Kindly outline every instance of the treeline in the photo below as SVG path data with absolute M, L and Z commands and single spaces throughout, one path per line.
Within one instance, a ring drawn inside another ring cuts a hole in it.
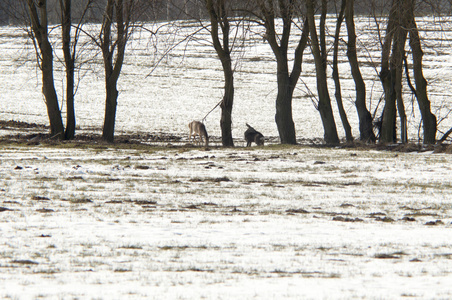
M 125 56 L 128 42 L 134 33 L 140 30 L 148 30 L 145 24 L 154 21 L 188 19 L 199 20 L 199 30 L 209 30 L 213 46 L 222 65 L 224 76 L 224 96 L 220 105 L 221 111 L 220 126 L 223 146 L 234 146 L 231 127 L 231 119 L 234 100 L 234 83 L 233 52 L 236 48 L 237 36 L 236 25 L 247 28 L 246 24 L 256 24 L 263 27 L 265 33 L 262 37 L 271 47 L 276 62 L 277 90 L 275 119 L 281 143 L 286 144 L 296 144 L 295 126 L 292 115 L 293 94 L 302 72 L 303 56 L 307 53 L 312 54 L 314 60 L 317 86 L 316 106 L 322 121 L 325 143 L 334 145 L 339 143 L 338 131 L 333 113 L 333 105 L 337 106 L 347 141 L 351 142 L 355 139 L 342 102 L 341 79 L 342 75 L 338 67 L 339 43 L 346 43 L 347 56 L 356 92 L 354 101 L 359 121 L 359 140 L 368 143 L 392 143 L 397 141 L 408 142 L 407 116 L 405 111 L 403 85 L 407 85 L 417 101 L 422 118 L 423 142 L 429 144 L 437 143 L 437 118 L 432 112 L 423 71 L 423 52 L 415 17 L 420 14 L 443 14 L 450 9 L 451 1 L 391 0 L 204 0 L 25 0 L 19 1 L 3 0 L 0 15 L 7 23 L 24 24 L 29 27 L 29 35 L 35 44 L 37 63 L 42 73 L 42 89 L 46 102 L 51 136 L 60 139 L 74 139 L 76 125 L 74 99 L 76 62 L 79 57 L 79 43 L 83 35 L 101 52 L 105 76 L 105 115 L 102 137 L 109 142 L 113 142 L 118 94 L 117 86 Z M 381 57 L 379 74 L 384 93 L 384 108 L 381 116 L 372 116 L 366 104 L 366 84 L 361 73 L 361 65 L 357 53 L 357 34 L 354 21 L 356 16 L 364 13 L 373 15 L 381 33 Z M 54 47 L 61 47 L 64 57 L 67 121 L 64 127 L 54 80 Z M 326 39 L 331 34 L 326 27 L 327 14 L 336 14 L 336 27 L 333 39 Z M 334 98 L 330 96 L 327 66 L 333 67 Z M 60 30 L 60 43 L 51 43 L 50 34 L 56 29 Z M 84 29 L 86 23 L 99 23 L 98 32 L 90 32 Z M 297 38 L 297 46 L 293 51 L 288 44 Z M 451 134 L 451 130 L 438 140 L 443 141 Z M 151 33 L 157 40 L 159 34 L 157 29 Z M 341 35 L 344 27 L 347 36 Z M 209 26 L 202 25 L 207 21 Z
M 150 22 L 155 21 L 208 18 L 209 14 L 205 6 L 205 0 L 140 0 L 136 2 L 141 2 L 146 4 L 145 8 L 139 12 L 141 20 Z M 26 0 L 2 0 L 0 3 L 0 25 L 24 25 L 26 21 L 22 14 L 18 14 L 18 9 L 25 4 Z M 427 14 L 444 15 L 452 13 L 452 0 L 433 0 L 431 1 L 417 1 L 416 6 L 416 14 Z M 368 15 L 376 12 L 381 13 L 389 13 L 389 0 L 363 0 L 355 2 L 355 13 L 358 15 Z M 100 23 L 102 20 L 103 8 L 108 0 L 94 0 L 89 11 L 85 18 L 87 22 Z M 57 24 L 61 22 L 60 17 L 59 0 L 47 0 L 49 24 Z M 79 19 L 83 13 L 83 9 L 89 0 L 72 0 L 72 15 L 74 19 Z M 247 0 L 228 0 L 226 1 L 237 8 L 233 13 L 237 16 L 243 15 L 244 11 L 239 10 Z M 336 13 L 340 1 L 336 0 L 330 0 L 328 3 L 328 13 Z

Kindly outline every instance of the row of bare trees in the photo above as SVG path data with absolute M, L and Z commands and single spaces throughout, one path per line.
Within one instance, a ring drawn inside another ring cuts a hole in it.
M 338 58 L 339 44 L 346 39 L 339 35 L 345 19 L 347 55 L 356 90 L 355 103 L 359 121 L 360 141 L 375 143 L 377 138 L 373 130 L 374 120 L 366 105 L 366 86 L 361 73 L 357 52 L 357 35 L 354 21 L 356 4 L 354 0 L 180 0 L 157 1 L 149 0 L 21 0 L 22 12 L 28 21 L 30 36 L 35 43 L 38 64 L 42 72 L 42 87 L 49 117 L 51 136 L 61 139 L 73 139 L 76 127 L 74 97 L 74 74 L 77 57 L 77 46 L 81 35 L 87 36 L 102 54 L 105 77 L 105 88 L 106 92 L 103 137 L 107 142 L 113 142 L 118 94 L 117 85 L 126 53 L 126 45 L 132 35 L 139 27 L 137 22 L 156 18 L 150 11 L 177 11 L 186 17 L 205 16 L 209 26 L 204 27 L 210 31 L 213 46 L 223 67 L 225 88 L 220 121 L 223 146 L 233 146 L 232 127 L 232 112 L 234 97 L 234 71 L 232 56 L 237 38 L 231 37 L 232 27 L 245 22 L 259 24 L 265 31 L 264 37 L 271 48 L 277 64 L 277 92 L 275 120 L 282 144 L 296 144 L 296 133 L 292 115 L 292 100 L 294 91 L 302 73 L 303 56 L 308 48 L 313 55 L 315 66 L 318 99 L 316 106 L 322 121 L 325 143 L 338 145 L 339 139 L 328 84 L 328 65 L 332 64 L 336 102 L 347 141 L 353 141 L 352 130 L 342 103 Z M 423 51 L 415 18 L 415 9 L 423 1 L 409 0 L 386 0 L 387 10 L 386 32 L 382 41 L 380 77 L 384 92 L 384 107 L 379 130 L 379 142 L 390 143 L 397 141 L 396 125 L 397 113 L 400 121 L 400 140 L 407 143 L 407 124 L 402 91 L 404 72 L 409 87 L 416 98 L 422 115 L 424 143 L 436 143 L 437 125 L 436 118 L 431 109 L 422 62 Z M 49 1 L 53 11 L 57 8 L 61 33 L 61 42 L 66 73 L 66 90 L 67 120 L 64 128 L 55 86 L 53 72 L 54 50 L 49 39 Z M 337 19 L 333 45 L 327 45 L 326 14 L 336 11 Z M 93 14 L 93 10 L 102 12 L 100 32 L 94 33 L 84 30 L 84 25 Z M 298 39 L 296 49 L 291 54 L 290 41 L 294 36 Z M 384 0 L 369 0 L 372 5 L 383 4 Z M 73 2 L 77 2 L 77 16 L 73 17 Z M 332 62 L 328 62 L 330 47 L 333 51 Z M 409 75 L 412 71 L 414 75 L 414 85 Z M 411 57 L 407 55 L 407 40 L 410 51 Z M 204 20 L 199 18 L 200 26 L 204 26 Z
M 292 116 L 292 103 L 293 93 L 301 74 L 304 51 L 309 46 L 314 59 L 316 75 L 318 102 L 316 107 L 320 114 L 324 130 L 324 139 L 327 144 L 338 144 L 339 140 L 327 80 L 328 52 L 326 24 L 327 15 L 332 5 L 337 8 L 337 22 L 333 46 L 333 77 L 335 85 L 335 97 L 347 141 L 353 141 L 352 131 L 343 106 L 340 84 L 340 76 L 337 62 L 341 28 L 344 18 L 347 32 L 347 55 L 356 90 L 355 103 L 359 121 L 360 141 L 375 143 L 377 138 L 373 130 L 374 120 L 366 105 L 366 87 L 361 71 L 357 53 L 355 19 L 355 0 L 325 1 L 306 0 L 302 1 L 290 0 L 258 0 L 244 2 L 242 6 L 228 6 L 228 0 L 206 0 L 211 22 L 211 32 L 215 48 L 222 63 L 225 74 L 225 97 L 222 108 L 222 123 L 223 136 L 230 136 L 230 126 L 224 124 L 225 116 L 230 113 L 233 101 L 233 73 L 230 68 L 229 37 L 228 16 L 232 17 L 236 11 L 246 12 L 250 22 L 255 22 L 265 27 L 265 38 L 273 51 L 277 65 L 277 82 L 278 88 L 275 119 L 282 144 L 296 144 L 295 127 Z M 423 75 L 422 57 L 423 53 L 415 16 L 415 8 L 423 1 L 409 0 L 391 0 L 385 3 L 389 6 L 386 32 L 382 46 L 381 67 L 380 76 L 384 91 L 384 110 L 378 127 L 380 142 L 387 143 L 397 142 L 396 125 L 397 112 L 400 120 L 400 138 L 403 143 L 408 142 L 406 116 L 402 92 L 403 66 L 405 66 L 405 76 L 408 84 L 417 100 L 422 117 L 424 138 L 423 142 L 429 144 L 436 143 L 437 125 L 436 116 L 432 113 L 427 91 L 427 82 Z M 289 53 L 289 43 L 294 27 L 302 31 L 294 53 Z M 411 51 L 411 70 L 408 63 L 406 45 L 408 36 Z M 222 30 L 223 49 L 219 37 L 218 24 Z M 279 18 L 283 24 L 279 32 L 276 24 Z M 410 71 L 414 73 L 414 86 L 409 76 Z M 223 140 L 224 146 L 233 143 Z M 289 59 L 289 55 L 293 55 L 293 60 Z M 292 60 L 292 67 L 288 66 Z
M 102 27 L 96 35 L 83 30 L 85 18 L 92 8 L 98 9 L 99 1 L 93 0 L 84 1 L 81 13 L 75 21 L 72 17 L 72 0 L 60 0 L 52 5 L 57 5 L 60 15 L 62 49 L 64 56 L 64 64 L 66 72 L 66 96 L 67 112 L 66 129 L 63 123 L 57 95 L 55 88 L 54 71 L 54 50 L 49 39 L 49 21 L 48 14 L 50 9 L 46 0 L 26 0 L 22 11 L 25 12 L 30 25 L 29 35 L 34 42 L 37 56 L 37 61 L 42 73 L 42 79 L 43 93 L 46 103 L 50 126 L 50 133 L 52 137 L 60 139 L 74 139 L 76 125 L 74 100 L 75 96 L 75 83 L 74 76 L 78 42 L 82 33 L 87 35 L 97 47 L 101 50 L 105 75 L 105 88 L 106 92 L 105 107 L 105 114 L 103 130 L 103 139 L 109 142 L 113 142 L 118 94 L 117 86 L 126 51 L 126 45 L 133 31 L 135 18 L 139 17 L 140 8 L 139 4 L 146 5 L 141 1 L 119 0 L 104 0 L 104 10 L 102 16 Z
M 406 77 L 410 74 L 407 60 L 406 47 L 407 39 L 409 36 L 409 45 L 412 55 L 412 69 L 414 76 L 414 87 L 408 76 L 407 78 L 408 84 L 417 100 L 422 117 L 424 133 L 424 143 L 432 144 L 436 142 L 437 121 L 435 116 L 431 111 L 431 107 L 427 92 L 427 83 L 424 77 L 422 61 L 423 53 L 418 30 L 415 19 L 414 8 L 415 0 L 398 0 L 391 8 L 382 50 L 381 68 L 380 77 L 384 88 L 385 104 L 382 121 L 380 141 L 385 142 L 392 142 L 396 137 L 396 107 L 398 112 L 400 120 L 400 133 L 402 142 L 407 142 L 407 119 L 403 99 L 402 87 L 403 73 L 404 65 L 406 70 Z

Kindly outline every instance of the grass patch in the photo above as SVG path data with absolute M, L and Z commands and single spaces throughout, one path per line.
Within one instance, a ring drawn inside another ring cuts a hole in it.
M 126 249 L 141 250 L 143 249 L 143 246 L 139 245 L 126 245 L 118 247 L 118 249 Z
M 29 260 L 15 260 L 11 261 L 12 264 L 21 265 L 38 265 L 39 263 L 35 261 Z
M 72 204 L 81 204 L 92 203 L 94 202 L 90 199 L 86 198 L 74 199 L 76 198 L 68 200 L 66 201 L 68 201 Z
M 120 268 L 118 268 L 113 271 L 116 273 L 121 273 L 132 272 L 132 270 L 130 269 Z

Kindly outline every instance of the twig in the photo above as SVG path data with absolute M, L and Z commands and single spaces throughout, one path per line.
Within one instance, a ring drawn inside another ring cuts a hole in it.
M 437 144 L 441 144 L 448 138 L 451 133 L 452 135 L 452 128 L 450 128 L 443 136 L 440 140 L 438 140 Z
M 319 101 L 317 97 L 315 95 L 310 89 L 306 83 L 300 78 L 301 83 L 304 85 L 308 92 L 308 95 L 314 106 L 317 111 L 318 109 L 318 105 Z M 315 100 L 315 101 L 313 100 L 314 98 Z
M 204 123 L 204 122 L 209 114 L 215 110 L 224 100 L 224 96 L 220 101 L 220 102 L 217 103 L 214 108 L 209 111 L 202 120 L 201 122 Z

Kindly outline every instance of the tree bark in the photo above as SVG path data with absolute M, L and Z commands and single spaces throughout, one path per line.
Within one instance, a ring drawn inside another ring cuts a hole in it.
M 398 12 L 397 0 L 393 0 L 390 12 L 384 41 L 382 49 L 380 79 L 383 85 L 385 105 L 383 110 L 381 130 L 380 131 L 380 143 L 391 143 L 396 141 L 395 123 L 396 119 L 396 95 L 394 82 L 395 78 L 395 70 L 390 67 L 391 47 L 397 27 L 396 21 L 399 19 Z
M 333 69 L 332 76 L 335 83 L 335 96 L 338 108 L 339 113 L 345 133 L 347 143 L 348 142 L 352 142 L 354 139 L 352 134 L 352 130 L 349 122 L 343 105 L 341 89 L 341 85 L 339 75 L 338 62 L 338 58 L 339 42 L 341 26 L 344 19 L 344 15 L 346 0 L 342 0 L 341 7 L 339 15 L 337 19 L 336 28 L 334 39 L 333 52 Z
M 424 134 L 423 142 L 426 144 L 433 144 L 436 142 L 437 124 L 436 116 L 431 111 L 431 107 L 427 92 L 427 82 L 423 74 L 423 66 L 422 61 L 423 53 L 417 27 L 415 20 L 414 11 L 411 6 L 408 19 L 409 21 L 407 27 L 409 31 L 409 42 L 413 57 L 413 66 L 416 89 L 416 96 L 422 117 Z
M 280 138 L 281 144 L 296 144 L 296 133 L 292 113 L 292 102 L 294 89 L 301 73 L 302 56 L 307 43 L 307 36 L 305 31 L 307 23 L 305 22 L 302 35 L 296 48 L 292 71 L 293 72 L 289 73 L 288 58 L 288 48 L 292 22 L 293 22 L 294 10 L 295 7 L 293 1 L 278 0 L 278 12 L 281 16 L 283 23 L 282 34 L 277 38 L 275 26 L 275 8 L 272 1 L 267 1 L 259 0 L 258 5 L 262 14 L 262 18 L 266 31 L 266 38 L 275 56 L 277 64 L 277 78 L 278 92 L 276 102 L 276 111 L 275 118 Z
M 72 24 L 71 11 L 71 0 L 60 0 L 60 5 L 62 12 L 62 45 L 63 51 L 66 70 L 66 99 L 67 115 L 66 124 L 65 139 L 68 140 L 73 139 L 75 135 L 75 128 L 76 124 L 74 102 L 74 84 L 75 60 L 73 55 L 71 52 L 71 28 Z
M 393 50 L 391 62 L 391 66 L 394 70 L 395 76 L 394 86 L 396 97 L 397 108 L 400 120 L 400 137 L 402 143 L 407 143 L 408 139 L 407 128 L 407 118 L 404 105 L 403 98 L 402 89 L 403 65 L 405 54 L 405 48 L 407 37 L 406 22 L 407 0 L 402 0 L 402 7 L 398 11 L 400 24 L 397 26 L 396 33 L 394 36 L 393 46 Z
M 296 144 L 296 137 L 295 126 L 293 121 L 292 108 L 292 103 L 294 87 L 295 86 L 292 82 L 291 78 L 288 75 L 288 71 L 278 71 L 277 81 L 278 85 L 278 90 L 276 102 L 276 108 L 275 121 L 277 125 L 278 131 L 280 138 L 282 144 Z
M 112 143 L 114 142 L 114 136 L 115 124 L 117 105 L 118 94 L 117 85 L 117 79 L 110 77 L 106 82 L 106 98 L 105 113 L 103 130 L 103 134 L 102 136 L 105 141 Z
M 45 0 L 40 1 L 36 3 L 32 0 L 27 0 L 27 3 L 30 15 L 32 31 L 38 43 L 40 53 L 41 63 L 40 65 L 42 73 L 42 89 L 45 99 L 50 126 L 50 131 L 51 137 L 62 139 L 64 136 L 64 126 L 62 120 L 61 113 L 59 108 L 58 99 L 54 84 L 53 65 L 53 50 L 48 38 L 47 4 Z
M 357 56 L 356 39 L 356 35 L 354 19 L 354 0 L 342 0 L 346 1 L 345 14 L 346 24 L 348 36 L 347 49 L 347 55 L 351 69 L 352 76 L 355 83 L 356 95 L 355 104 L 357 111 L 359 120 L 360 140 L 367 142 L 375 143 L 376 139 L 373 129 L 372 122 L 372 117 L 366 105 L 366 87 L 360 69 Z
M 427 83 L 423 75 L 422 59 L 423 53 L 421 48 L 419 35 L 415 21 L 414 10 L 415 1 L 411 0 L 393 0 L 387 31 L 387 35 L 383 49 L 382 60 L 382 71 L 380 75 L 385 91 L 385 107 L 380 142 L 392 142 L 396 140 L 395 129 L 395 106 L 394 102 L 397 101 L 397 106 L 399 113 L 401 125 L 401 139 L 404 144 L 408 140 L 407 131 L 407 119 L 402 97 L 402 79 L 403 61 L 405 58 L 405 46 L 408 33 L 410 39 L 409 43 L 412 50 L 413 60 L 413 68 L 416 87 L 414 93 L 417 98 L 422 117 L 424 130 L 424 143 L 431 144 L 435 143 L 437 130 L 436 117 L 431 113 L 430 102 L 427 95 Z M 389 58 L 389 47 L 386 41 L 390 41 L 394 42 L 389 72 L 387 68 Z M 392 130 L 393 136 L 392 141 L 390 134 Z M 407 67 L 407 78 L 409 76 Z M 386 74 L 390 74 L 390 76 L 383 76 Z
M 221 115 L 220 124 L 222 135 L 222 145 L 225 147 L 234 147 L 232 132 L 232 110 L 233 106 L 234 94 L 233 71 L 228 69 L 224 69 L 225 79 L 225 93 L 221 105 L 220 104 L 221 110 Z
M 316 30 L 314 11 L 314 5 L 313 0 L 307 0 L 306 3 L 307 13 L 307 17 L 309 25 L 309 30 L 311 38 L 311 46 L 314 57 L 316 70 L 317 88 L 319 96 L 319 102 L 318 107 L 321 117 L 324 130 L 324 138 L 326 143 L 334 145 L 339 143 L 339 140 L 336 127 L 331 105 L 331 101 L 328 90 L 325 66 L 326 63 L 322 57 L 318 38 Z
M 407 143 L 408 139 L 407 124 L 407 118 L 403 100 L 402 89 L 403 64 L 403 58 L 405 55 L 404 49 L 399 49 L 400 53 L 394 56 L 397 60 L 396 66 L 394 64 L 395 70 L 395 80 L 394 84 L 395 88 L 397 108 L 400 120 L 400 139 L 403 144 Z M 406 34 L 405 30 L 401 30 L 400 41 L 398 39 L 396 42 L 401 44 L 400 47 L 405 46 L 406 42 Z M 398 56 L 401 55 L 401 57 Z
M 103 20 L 101 36 L 101 45 L 104 63 L 105 75 L 106 100 L 104 124 L 102 137 L 106 142 L 114 143 L 114 135 L 118 94 L 117 85 L 124 59 L 126 43 L 128 38 L 128 26 L 130 22 L 130 17 L 133 1 L 130 2 L 125 6 L 124 0 L 108 0 L 106 6 Z M 113 23 L 114 19 L 117 27 L 116 38 L 114 43 L 111 42 L 112 36 L 111 27 Z M 116 60 L 112 60 L 116 50 Z
M 288 57 L 288 46 L 290 34 L 290 25 L 292 21 L 292 12 L 289 12 L 284 5 L 281 5 L 281 11 L 285 12 L 283 22 L 284 22 L 282 38 L 279 47 L 276 41 L 276 36 L 274 28 L 274 23 L 271 32 L 271 36 L 269 42 L 277 59 L 277 75 L 278 91 L 276 103 L 276 110 L 275 119 L 282 144 L 296 144 L 296 138 L 295 125 L 293 121 L 292 108 L 293 93 L 301 73 L 301 67 L 303 59 L 303 54 L 308 42 L 309 34 L 309 25 L 307 19 L 303 22 L 303 28 L 301 36 L 294 54 L 294 58 L 292 70 L 289 74 Z
M 224 96 L 220 106 L 221 108 L 221 113 L 220 126 L 222 134 L 222 145 L 225 147 L 233 147 L 234 145 L 232 134 L 232 112 L 234 96 L 234 73 L 232 66 L 231 51 L 229 45 L 229 36 L 230 26 L 226 9 L 225 0 L 219 0 L 214 4 L 214 0 L 206 0 L 206 6 L 210 16 L 211 26 L 211 35 L 214 47 L 222 65 L 225 83 L 224 92 Z M 221 27 L 223 44 L 221 43 L 219 35 L 219 26 Z

